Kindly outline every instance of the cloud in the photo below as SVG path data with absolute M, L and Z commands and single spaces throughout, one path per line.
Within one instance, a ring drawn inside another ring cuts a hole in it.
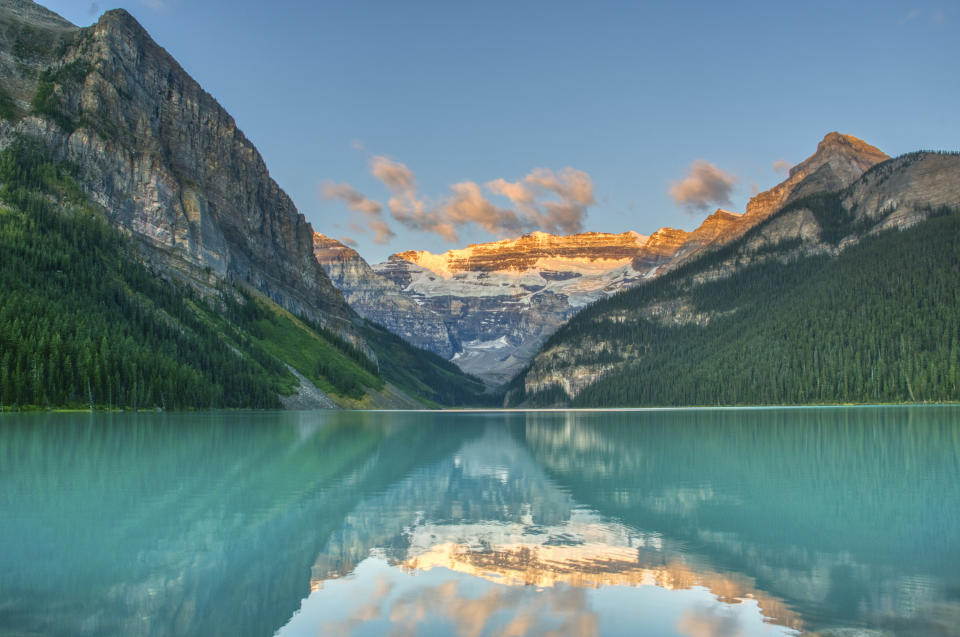
M 499 178 L 481 186 L 470 180 L 451 185 L 449 194 L 435 205 L 430 205 L 418 195 L 414 175 L 404 164 L 376 156 L 371 163 L 372 173 L 395 193 L 389 202 L 390 212 L 394 219 L 413 230 L 432 232 L 451 242 L 458 241 L 458 229 L 472 224 L 496 235 L 513 235 L 533 230 L 540 230 L 553 233 L 571 233 L 580 231 L 588 207 L 594 203 L 592 179 L 584 172 L 568 167 L 557 173 L 545 168 L 538 168 L 515 183 Z M 488 194 L 508 199 L 513 207 L 504 207 L 490 200 Z
M 370 170 L 372 175 L 379 180 L 391 191 L 392 195 L 388 202 L 388 207 L 393 218 L 409 229 L 437 233 L 447 241 L 457 241 L 457 234 L 454 224 L 447 220 L 437 210 L 430 210 L 426 202 L 419 197 L 413 172 L 404 164 L 384 156 L 375 156 L 370 159 Z
M 383 245 L 389 242 L 396 235 L 382 217 L 382 206 L 379 202 L 369 199 L 350 185 L 345 183 L 325 182 L 321 187 L 321 196 L 326 199 L 339 200 L 344 202 L 350 210 L 362 213 L 370 230 L 374 233 L 373 242 Z M 351 222 L 351 227 L 354 231 L 363 232 L 362 226 L 358 226 L 355 222 Z
M 479 596 L 472 596 L 469 588 L 454 580 L 449 580 L 439 585 L 413 590 L 393 600 L 388 615 L 392 628 L 391 637 L 412 637 L 422 630 L 425 618 L 438 619 L 442 618 L 452 623 L 456 633 L 462 637 L 478 637 L 483 634 L 494 634 L 502 637 L 576 635 L 583 637 L 596 637 L 599 631 L 599 616 L 591 607 L 585 590 L 560 586 L 539 591 L 525 587 L 515 590 L 505 587 L 491 587 Z M 497 631 L 497 624 L 505 618 L 509 618 L 509 622 Z
M 459 241 L 459 231 L 466 226 L 473 225 L 495 235 L 507 236 L 535 230 L 557 233 L 574 233 L 580 231 L 588 208 L 595 203 L 593 182 L 587 173 L 569 167 L 556 172 L 546 168 L 537 168 L 516 182 L 497 179 L 482 185 L 472 181 L 464 181 L 451 185 L 447 194 L 436 201 L 420 196 L 414 172 L 403 163 L 382 155 L 371 157 L 369 164 L 371 174 L 386 186 L 391 195 L 386 205 L 391 218 L 410 230 L 435 233 L 450 243 Z M 366 213 L 368 225 L 384 243 L 395 236 L 380 216 L 382 207 L 348 185 L 327 183 L 322 191 L 325 197 L 344 201 L 351 209 Z M 510 202 L 508 206 L 491 200 L 490 196 L 503 198 Z
M 354 238 L 347 236 L 342 236 L 338 238 L 340 242 L 352 248 L 357 248 L 358 242 Z
M 395 234 L 384 219 L 370 219 L 368 222 L 370 228 L 374 233 L 373 241 L 378 244 L 383 245 L 387 243 L 396 236 Z
M 684 612 L 676 626 L 677 632 L 690 637 L 740 637 L 744 634 L 739 618 L 730 607 L 717 608 L 702 606 L 698 606 Z
M 708 210 L 712 207 L 731 203 L 731 191 L 737 180 L 736 176 L 723 171 L 715 165 L 704 160 L 695 160 L 691 165 L 685 178 L 680 181 L 672 182 L 668 192 L 678 206 L 682 207 L 689 213 L 693 214 L 699 211 Z
M 373 156 L 370 161 L 371 174 L 385 184 L 392 192 L 399 193 L 406 193 L 415 191 L 416 187 L 414 176 L 411 170 L 404 164 L 393 160 L 384 156 Z
M 98 16 L 100 12 L 100 8 L 98 3 L 92 2 L 89 6 L 87 10 L 88 15 L 92 17 Z
M 152 9 L 156 11 L 164 11 L 168 9 L 169 5 L 169 0 L 141 0 L 141 3 Z
M 344 201 L 349 209 L 371 215 L 379 215 L 382 210 L 382 206 L 377 202 L 369 199 L 350 185 L 345 183 L 325 182 L 321 187 L 321 194 L 324 198 Z
M 771 166 L 775 172 L 787 174 L 793 166 L 792 163 L 784 159 L 775 160 Z
M 574 233 L 582 230 L 582 222 L 589 206 L 595 203 L 593 183 L 588 173 L 568 167 L 557 173 L 545 168 L 537 168 L 517 183 L 499 179 L 486 183 L 489 192 L 506 197 L 516 206 L 519 224 L 525 229 L 541 229 L 548 232 Z M 559 198 L 545 201 L 541 199 L 551 196 Z

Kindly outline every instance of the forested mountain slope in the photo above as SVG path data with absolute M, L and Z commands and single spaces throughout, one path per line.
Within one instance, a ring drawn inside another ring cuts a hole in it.
M 510 404 L 597 406 L 814 403 L 947 400 L 960 398 L 960 155 L 947 153 L 915 153 L 879 164 L 843 190 L 814 193 L 790 203 L 735 242 L 701 256 L 662 277 L 585 309 L 550 338 L 529 368 L 510 384 Z
M 0 367 L 0 405 L 131 407 L 414 407 L 485 400 L 482 384 L 434 355 L 395 340 L 353 312 L 313 256 L 313 230 L 268 173 L 259 154 L 230 117 L 124 10 L 109 11 L 91 27 L 80 29 L 29 0 L 0 0 Z

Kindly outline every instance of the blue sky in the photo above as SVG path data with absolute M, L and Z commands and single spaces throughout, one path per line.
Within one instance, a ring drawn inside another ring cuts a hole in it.
M 764 190 L 783 179 L 773 162 L 797 163 L 813 152 L 822 135 L 834 130 L 855 135 L 893 155 L 924 148 L 959 149 L 960 141 L 960 6 L 955 2 L 579 2 L 285 2 L 138 0 L 117 3 L 58 0 L 43 3 L 80 26 L 116 5 L 126 8 L 233 116 L 262 153 L 271 173 L 320 233 L 353 239 L 359 252 L 372 263 L 409 248 L 439 251 L 535 229 L 650 233 L 663 225 L 691 229 L 718 205 L 741 212 L 755 187 Z

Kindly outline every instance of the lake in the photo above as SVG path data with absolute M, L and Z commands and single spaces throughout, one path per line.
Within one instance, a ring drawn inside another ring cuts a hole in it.
M 282 635 L 459 635 L 463 637 L 538 635 L 685 635 L 690 637 L 776 635 L 960 635 L 960 406 L 842 408 L 506 412 L 228 412 L 121 414 L 1 414 L 0 425 L 0 635 Z

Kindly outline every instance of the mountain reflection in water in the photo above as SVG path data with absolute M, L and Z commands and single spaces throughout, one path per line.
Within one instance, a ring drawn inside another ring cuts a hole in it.
M 0 634 L 243 635 L 572 635 L 960 635 L 960 409 L 953 407 L 490 413 L 254 413 L 117 416 L 4 416 L 0 421 L 0 491 L 5 513 L 0 530 Z

